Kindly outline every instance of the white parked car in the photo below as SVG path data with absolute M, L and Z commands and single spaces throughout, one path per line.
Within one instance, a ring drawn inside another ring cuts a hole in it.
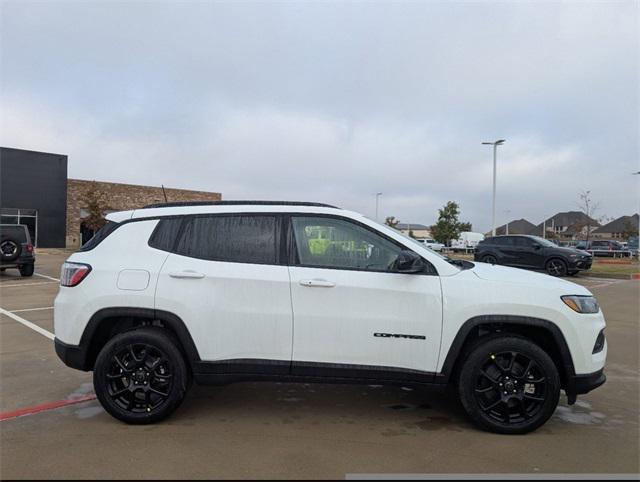
M 437 242 L 433 239 L 429 238 L 425 238 L 425 239 L 420 240 L 425 246 L 432 250 L 437 252 L 441 252 L 444 247 L 444 244 Z
M 467 251 L 474 250 L 477 246 L 479 242 L 483 241 L 485 237 L 483 233 L 469 232 L 461 232 L 458 238 L 452 241 L 451 248 L 455 251 Z
M 63 264 L 60 290 L 55 301 L 55 347 L 60 359 L 73 368 L 92 372 L 97 399 L 112 416 L 129 423 L 152 423 L 165 418 L 179 406 L 192 382 L 215 385 L 248 380 L 307 382 L 340 382 L 455 386 L 466 411 L 479 426 L 499 433 L 524 433 L 538 428 L 553 414 L 563 388 L 570 402 L 605 382 L 603 370 L 607 351 L 604 316 L 593 295 L 582 286 L 542 274 L 487 264 L 448 260 L 425 246 L 356 213 L 313 203 L 222 202 L 163 205 L 107 215 L 109 223 Z

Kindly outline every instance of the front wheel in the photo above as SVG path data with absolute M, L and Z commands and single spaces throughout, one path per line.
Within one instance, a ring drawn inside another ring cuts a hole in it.
M 489 338 L 483 342 L 479 342 L 469 354 L 462 366 L 459 379 L 458 389 L 462 405 L 471 419 L 483 429 L 493 432 L 507 434 L 520 434 L 533 431 L 545 423 L 553 413 L 559 401 L 560 389 L 560 378 L 556 367 L 549 355 L 533 342 L 520 337 L 503 335 Z
M 167 417 L 180 405 L 187 391 L 189 380 L 187 367 L 184 359 L 172 337 L 161 328 L 147 327 L 119 334 L 110 340 L 100 352 L 96 361 L 93 377 L 95 391 L 98 399 L 107 412 L 116 418 L 130 424 L 147 424 L 159 421 Z
M 567 265 L 565 262 L 559 259 L 552 259 L 547 262 L 545 267 L 548 274 L 552 276 L 559 277 L 566 276 L 568 270 Z

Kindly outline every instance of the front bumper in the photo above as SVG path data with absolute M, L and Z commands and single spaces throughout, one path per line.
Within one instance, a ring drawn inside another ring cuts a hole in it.
M 569 378 L 565 390 L 567 394 L 569 406 L 576 402 L 577 395 L 585 394 L 603 385 L 606 381 L 606 376 L 604 373 L 604 368 L 603 368 L 595 372 L 588 374 L 575 375 Z
M 590 269 L 592 265 L 593 259 L 592 257 L 584 257 L 586 258 L 581 258 L 569 261 L 569 269 L 586 270 Z

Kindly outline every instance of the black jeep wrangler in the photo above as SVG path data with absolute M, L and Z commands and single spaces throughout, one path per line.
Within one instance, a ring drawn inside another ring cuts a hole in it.
M 34 272 L 35 257 L 34 250 L 27 227 L 23 225 L 7 224 L 0 224 L 0 271 L 4 272 L 7 268 L 14 268 L 19 270 L 22 276 L 32 276 Z

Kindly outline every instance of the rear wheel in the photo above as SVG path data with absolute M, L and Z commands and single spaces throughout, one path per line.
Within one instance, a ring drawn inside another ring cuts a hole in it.
M 106 411 L 116 418 L 130 424 L 147 424 L 157 422 L 169 416 L 181 403 L 187 390 L 189 381 L 188 370 L 184 359 L 174 340 L 161 328 L 148 327 L 135 330 L 117 335 L 107 343 L 99 353 L 94 370 L 94 385 L 97 397 Z
M 557 369 L 549 355 L 533 342 L 523 338 L 507 335 L 490 338 L 476 345 L 464 362 L 460 373 L 458 389 L 463 407 L 474 422 L 484 429 L 492 432 L 508 434 L 519 434 L 533 431 L 545 423 L 553 413 L 558 403 L 560 391 L 560 381 Z
M 29 277 L 33 276 L 34 272 L 34 264 L 26 264 L 28 265 L 23 265 L 19 267 L 19 269 L 21 276 L 25 277 Z
M 496 264 L 497 262 L 497 260 L 495 256 L 491 255 L 487 255 L 482 258 L 482 262 L 492 264 Z
M 546 270 L 549 275 L 558 277 L 565 276 L 568 271 L 567 264 L 563 260 L 559 259 L 550 259 L 546 264 Z

